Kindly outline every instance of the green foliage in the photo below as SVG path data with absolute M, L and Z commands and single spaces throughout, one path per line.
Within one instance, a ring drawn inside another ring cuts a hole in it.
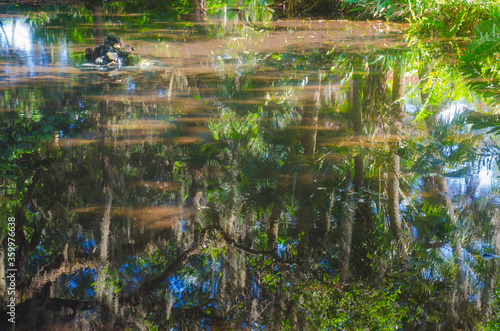
M 414 90 L 421 95 L 428 97 L 422 101 L 422 105 L 414 121 L 419 121 L 433 115 L 434 110 L 443 103 L 449 101 L 474 102 L 475 98 L 475 94 L 471 90 L 460 71 L 459 71 L 453 66 L 438 62 L 433 66 L 433 70 L 428 73 L 426 77 L 423 77 L 422 85 L 420 90 Z M 407 96 L 408 99 L 412 97 L 411 91 Z
M 180 15 L 186 14 L 190 12 L 192 8 L 191 2 L 188 0 L 175 0 L 171 1 L 153 0 L 144 1 L 136 0 L 134 1 L 103 1 L 103 9 L 112 13 L 131 13 L 142 12 L 147 14 L 148 20 L 153 17 L 172 18 L 176 18 Z
M 284 6 L 285 11 L 288 16 L 301 16 L 314 14 L 331 15 L 337 15 L 346 8 L 344 0 L 287 0 L 284 2 L 285 8 Z
M 246 24 L 255 29 L 269 28 L 273 17 L 274 10 L 268 7 L 268 4 L 264 2 L 266 1 L 256 0 L 247 1 L 245 8 L 241 11 L 241 15 L 239 16 Z
M 500 9 L 498 1 L 494 1 L 480 0 L 476 1 L 460 0 L 434 0 L 426 1 L 404 0 L 397 3 L 404 8 L 402 12 L 405 17 L 412 23 L 410 30 L 410 34 L 451 37 L 462 36 L 470 36 L 476 33 L 476 28 L 483 24 L 492 24 L 490 22 L 499 18 L 500 13 Z
M 400 1 L 384 0 L 347 0 L 346 2 L 352 5 L 353 4 L 358 6 L 350 10 L 350 12 L 359 13 L 361 10 L 363 15 L 375 18 L 398 19 L 402 17 L 407 16 L 408 13 L 404 10 L 409 5 L 407 0 Z
M 500 132 L 500 115 L 494 114 L 483 113 L 475 112 L 470 112 L 466 118 L 467 122 L 472 125 L 471 128 L 475 130 L 479 130 L 488 129 L 488 133 L 498 135 Z
M 416 29 L 420 34 L 435 35 L 440 35 L 449 37 L 456 36 L 461 36 L 471 34 L 479 23 L 492 17 L 492 11 L 497 8 L 498 4 L 488 1 L 478 1 L 456 0 L 447 1 L 433 0 L 424 2 L 426 3 L 416 14 L 414 20 Z
M 482 325 L 478 325 L 478 330 L 485 331 L 490 331 L 499 330 L 500 328 L 500 278 L 497 282 L 496 287 L 494 294 L 493 299 L 491 310 L 491 314 L 488 320 Z
M 310 284 L 305 288 L 294 294 L 296 300 L 300 300 L 302 308 L 305 312 L 307 321 L 313 328 L 322 330 L 333 329 L 363 330 L 367 328 L 377 330 L 392 330 L 397 329 L 406 314 L 406 308 L 398 303 L 399 294 L 401 293 L 400 289 L 393 285 L 383 286 L 374 286 L 360 282 L 344 291 L 339 291 L 332 286 L 318 285 L 315 286 Z
M 29 257 L 28 276 L 36 275 L 49 258 L 55 260 L 64 245 L 76 247 L 76 234 L 82 230 L 99 232 L 103 213 L 77 212 L 72 208 L 103 203 L 104 164 L 109 160 L 113 198 L 110 230 L 113 238 L 105 284 L 122 308 L 135 311 L 130 320 L 146 320 L 146 328 L 212 328 L 272 328 L 277 321 L 286 329 L 303 329 L 394 330 L 402 327 L 402 321 L 438 321 L 449 314 L 456 270 L 451 259 L 441 258 L 439 249 L 426 249 L 420 241 L 451 243 L 454 230 L 441 200 L 422 196 L 401 219 L 419 235 L 407 237 L 412 246 L 406 261 L 400 256 L 388 231 L 384 175 L 388 145 L 400 143 L 386 138 L 374 139 L 389 125 L 391 57 L 382 52 L 352 56 L 345 53 L 304 50 L 298 47 L 275 54 L 236 54 L 237 74 L 230 73 L 234 67 L 200 73 L 178 73 L 187 86 L 169 86 L 169 91 L 208 106 L 201 113 L 204 118 L 195 124 L 179 120 L 194 115 L 166 97 L 141 102 L 134 109 L 134 95 L 157 95 L 158 74 L 153 71 L 143 80 L 132 76 L 137 88 L 124 94 L 123 82 L 102 77 L 76 82 L 70 96 L 50 95 L 50 99 L 63 99 L 56 107 L 35 101 L 45 100 L 45 91 L 27 88 L 13 102 L 5 89 L 3 108 L 16 110 L 2 114 L 6 127 L 2 129 L 2 169 L 6 179 L 3 189 L 17 200 L 4 203 L 0 212 L 6 214 L 26 200 L 28 224 L 36 224 L 41 214 L 50 215 L 50 223 L 43 225 L 43 240 Z M 422 121 L 412 125 L 410 134 L 418 138 L 401 142 L 401 181 L 419 181 L 442 165 L 446 172 L 463 177 L 461 164 L 476 160 L 466 152 L 478 150 L 465 124 L 423 130 Z M 461 75 L 436 49 L 416 61 L 417 70 L 428 64 L 429 69 L 414 95 L 425 93 L 424 107 L 429 117 L 448 101 L 474 99 Z M 355 202 L 352 210 L 355 223 L 360 223 L 360 205 L 366 204 L 377 223 L 355 226 L 349 267 L 352 277 L 342 284 L 338 284 L 339 232 L 350 195 Z M 352 73 L 363 78 L 365 103 L 364 132 L 370 133 L 366 144 L 350 146 L 351 120 L 347 94 L 352 90 Z M 165 228 L 149 228 L 136 210 L 146 212 L 149 205 L 182 208 L 182 216 L 159 215 Z M 168 128 L 158 132 L 145 123 L 146 131 L 120 128 L 126 119 L 144 117 L 162 122 L 169 111 L 183 115 L 167 116 Z M 139 305 L 122 304 L 141 284 L 156 278 L 171 267 L 171 271 L 154 290 L 150 288 Z M 56 137 L 78 137 L 84 130 L 90 141 L 81 147 L 41 149 L 44 143 Z M 229 240 L 215 230 L 207 233 L 198 251 L 183 259 L 183 253 L 192 248 L 193 240 L 204 226 L 227 229 Z M 363 180 L 358 193 L 350 184 L 355 153 L 364 155 Z M 306 238 L 296 225 L 303 207 L 308 205 L 309 247 L 300 252 L 297 245 Z M 496 128 L 494 117 L 471 120 L 472 129 Z M 305 141 L 314 128 L 315 150 L 311 161 L 304 156 Z M 42 167 L 44 177 L 31 192 L 27 192 L 34 167 Z M 418 197 L 419 187 L 407 183 L 399 187 L 402 197 Z M 194 134 L 204 142 L 176 143 L 174 138 Z M 279 225 L 276 239 L 268 233 L 273 212 Z M 39 226 L 25 226 L 23 231 L 30 242 Z M 389 12 L 387 1 L 378 1 L 380 16 Z M 313 126 L 304 121 L 311 109 L 316 111 Z M 92 95 L 78 95 L 90 85 L 96 86 Z M 276 252 L 267 251 L 272 238 L 277 242 Z M 86 289 L 83 279 L 74 278 L 79 290 Z M 138 25 L 148 24 L 149 15 L 141 15 Z M 220 69 L 225 59 L 214 60 L 213 68 Z M 318 91 L 318 102 L 312 102 L 311 90 Z M 82 99 L 76 110 L 66 104 Z M 151 136 L 151 143 L 131 142 Z M 353 69 L 353 63 L 362 57 L 363 65 Z M 171 316 L 167 317 L 168 303 L 173 305 Z M 119 135 L 126 130 L 130 143 Z M 75 40 L 85 39 L 85 34 L 76 34 Z M 126 96 L 126 101 L 106 97 Z M 22 144 L 26 141 L 34 143 L 25 149 Z M 95 262 L 96 254 L 84 258 Z M 57 108 L 57 115 L 46 109 Z M 92 136 L 96 131 L 102 142 Z M 63 84 L 73 84 L 70 77 Z M 257 14 L 248 21 L 260 19 Z M 197 204 L 186 203 L 196 198 Z M 100 116 L 92 120 L 92 112 Z
M 467 48 L 460 58 L 461 69 L 466 77 L 470 79 L 469 85 L 480 93 L 498 102 L 498 94 L 500 75 L 500 9 L 496 8 L 494 17 L 489 20 L 481 22 L 474 31 L 474 39 Z

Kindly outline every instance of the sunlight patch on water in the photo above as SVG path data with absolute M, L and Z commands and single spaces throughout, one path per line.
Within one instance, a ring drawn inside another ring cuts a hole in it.
M 467 194 L 471 194 L 476 198 L 480 198 L 488 196 L 495 185 L 496 179 L 498 176 L 498 168 L 494 162 L 494 158 L 490 156 L 485 158 L 484 162 L 477 164 L 477 170 L 470 174 L 470 176 L 457 178 L 451 177 L 447 177 L 450 197 L 455 198 L 461 195 Z M 473 191 L 468 192 L 468 191 L 472 185 L 474 187 Z M 470 179 L 474 182 L 469 183 Z
M 445 122 L 445 123 L 449 123 L 455 119 L 457 115 L 460 115 L 470 107 L 466 104 L 462 102 L 453 102 L 449 107 L 444 109 L 439 115 L 439 120 Z
M 498 171 L 494 158 L 489 156 L 476 161 L 473 170 L 473 172 L 468 175 L 459 177 L 447 177 L 451 197 L 456 197 L 465 194 L 472 194 L 478 198 L 488 195 L 491 190 Z M 453 121 L 460 115 L 475 107 L 471 105 L 463 102 L 453 102 L 439 113 L 438 119 L 445 124 L 449 124 Z M 475 188 L 473 192 L 468 192 L 473 185 Z M 473 180 L 472 184 L 468 181 Z M 454 146 L 453 148 L 458 148 L 458 146 Z
M 498 176 L 498 168 L 496 163 L 491 163 L 495 165 L 491 169 L 486 165 L 482 165 L 479 172 L 477 176 L 479 181 L 477 193 L 480 196 L 488 194 L 495 185 L 496 179 Z M 489 160 L 484 163 L 488 164 L 490 160 L 493 161 L 493 157 L 488 157 Z
M 7 43 L 11 49 L 21 51 L 28 53 L 32 53 L 33 48 L 31 35 L 30 30 L 28 24 L 24 21 L 17 20 L 7 20 L 3 22 L 3 32 L 0 36 L 0 41 Z
M 2 55 L 6 55 L 4 51 L 8 48 L 7 55 L 11 55 L 15 58 L 20 61 L 23 66 L 32 67 L 35 65 L 33 55 L 33 43 L 30 28 L 26 21 L 17 19 L 11 20 L 2 20 L 0 35 L 0 42 L 2 46 Z

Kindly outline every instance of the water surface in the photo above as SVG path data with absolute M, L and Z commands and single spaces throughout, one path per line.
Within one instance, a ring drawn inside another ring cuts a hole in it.
M 2 217 L 16 217 L 17 329 L 65 328 L 89 330 L 111 325 L 126 330 L 267 329 L 359 329 L 474 328 L 490 316 L 498 270 L 495 260 L 485 261 L 476 255 L 483 252 L 500 253 L 495 140 L 482 130 L 472 130 L 464 114 L 490 107 L 459 88 L 459 73 L 446 52 L 447 41 L 409 44 L 404 34 L 407 25 L 374 21 L 277 20 L 265 29 L 244 23 L 234 14 L 219 12 L 202 21 L 144 21 L 144 15 L 104 15 L 103 26 L 90 14 L 47 14 L 44 18 L 2 15 L 0 37 L 0 115 L 1 125 Z M 103 72 L 82 67 L 85 48 L 97 45 L 112 31 L 131 44 L 150 65 Z M 7 230 L 3 230 L 3 247 L 7 253 Z M 6 301 L 5 282 L 0 284 Z

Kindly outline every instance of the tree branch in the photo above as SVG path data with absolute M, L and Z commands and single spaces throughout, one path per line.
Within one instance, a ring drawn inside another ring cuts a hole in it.
M 133 293 L 128 296 L 120 298 L 120 303 L 137 304 L 141 301 L 145 294 L 153 290 L 157 287 L 168 278 L 173 275 L 180 266 L 185 263 L 188 258 L 197 253 L 198 253 L 205 236 L 207 230 L 204 228 L 201 232 L 200 237 L 190 248 L 186 250 L 175 259 L 160 275 L 150 280 L 145 282 Z

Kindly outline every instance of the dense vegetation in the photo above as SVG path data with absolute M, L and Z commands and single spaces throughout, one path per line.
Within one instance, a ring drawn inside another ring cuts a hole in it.
M 471 64 L 471 77 L 480 76 L 486 79 L 499 75 L 498 59 L 500 11 L 500 1 L 473 0 L 452 0 L 448 1 L 438 0 L 421 1 L 415 0 L 392 1 L 388 0 L 285 0 L 281 1 L 267 0 L 185 0 L 165 1 L 161 0 L 139 1 L 107 1 L 95 0 L 83 1 L 63 1 L 54 3 L 52 9 L 60 10 L 66 6 L 83 11 L 87 9 L 94 10 L 98 8 L 109 14 L 143 12 L 148 13 L 149 19 L 160 18 L 175 18 L 192 12 L 199 18 L 210 12 L 218 11 L 223 7 L 238 13 L 239 18 L 251 25 L 253 21 L 268 21 L 280 17 L 315 17 L 361 19 L 380 19 L 411 23 L 410 31 L 413 36 L 448 37 L 464 37 L 469 46 L 467 50 L 457 49 L 457 54 L 467 67 Z M 34 9 L 33 5 L 41 2 L 26 1 L 19 4 L 1 4 L 1 9 L 6 12 L 29 8 Z M 41 10 L 47 10 L 46 6 Z

